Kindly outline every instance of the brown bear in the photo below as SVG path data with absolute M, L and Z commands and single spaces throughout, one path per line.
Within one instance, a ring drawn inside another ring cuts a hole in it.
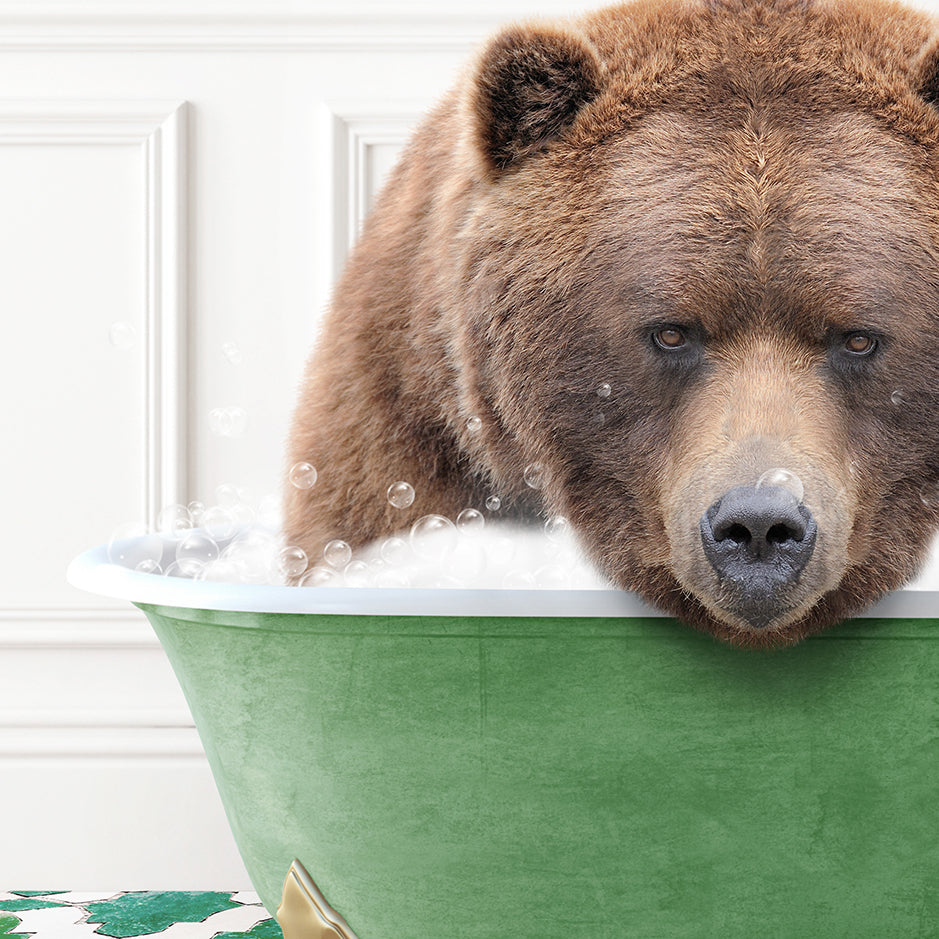
M 320 473 L 311 490 L 286 486 L 285 537 L 317 557 L 325 540 L 339 536 L 358 548 L 431 512 L 450 517 L 497 494 L 502 518 L 567 517 L 590 557 L 610 580 L 696 627 L 743 646 L 788 644 L 854 613 L 908 579 L 923 561 L 939 517 L 939 25 L 929 14 L 880 0 L 638 0 L 563 23 L 512 26 L 488 42 L 456 87 L 419 127 L 386 185 L 347 264 L 301 389 L 286 462 L 311 461 Z M 412 482 L 418 498 L 405 510 L 390 506 L 384 494 L 397 479 Z M 525 485 L 524 470 L 536 464 L 541 488 Z

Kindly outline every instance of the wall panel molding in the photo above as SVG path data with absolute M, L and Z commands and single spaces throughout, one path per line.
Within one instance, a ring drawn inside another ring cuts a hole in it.
M 0 607 L 0 650 L 71 650 L 88 649 L 121 651 L 145 648 L 158 649 L 160 644 L 142 613 L 109 607 L 42 607 L 38 605 L 27 607 Z
M 67 722 L 65 713 L 45 714 L 43 725 L 26 718 L 21 724 L 9 715 L 0 713 L 0 760 L 59 759 L 164 759 L 205 760 L 204 752 L 195 727 L 177 726 L 172 721 L 183 719 L 163 714 L 156 723 L 135 722 L 122 725 L 107 723 L 105 716 L 86 715 L 87 723 Z
M 203 750 L 188 710 L 180 706 L 178 693 L 169 690 L 176 683 L 167 663 L 164 682 L 153 685 L 154 654 L 165 663 L 160 644 L 142 613 L 104 608 L 0 608 L 0 655 L 10 667 L 25 668 L 46 691 L 42 706 L 26 706 L 13 694 L 0 701 L 0 760 L 116 758 L 127 759 L 160 758 L 203 758 Z M 147 656 L 147 688 L 140 706 L 127 707 L 126 684 L 119 676 L 145 662 L 138 656 Z M 102 696 L 99 690 L 92 697 L 100 703 L 92 707 L 74 695 L 84 681 L 112 691 Z M 62 670 L 65 662 L 81 673 L 67 678 Z
M 188 462 L 185 411 L 187 380 L 187 229 L 188 207 L 187 178 L 187 106 L 185 102 L 0 99 L 0 146 L 32 145 L 57 146 L 131 146 L 139 151 L 144 248 L 141 267 L 144 272 L 145 294 L 142 300 L 145 351 L 144 386 L 145 411 L 140 420 L 143 435 L 144 477 L 141 483 L 141 517 L 154 521 L 161 507 L 184 499 L 188 484 Z
M 187 491 L 188 460 L 185 409 L 187 380 L 187 107 L 184 102 L 160 100 L 51 100 L 31 98 L 0 100 L 0 147 L 60 148 L 64 158 L 76 148 L 125 148 L 138 173 L 133 212 L 139 223 L 141 293 L 132 313 L 140 347 L 141 410 L 133 423 L 133 433 L 140 434 L 139 516 L 152 520 L 163 505 L 180 501 Z M 163 659 L 157 639 L 140 612 L 93 598 L 90 603 L 55 605 L 38 595 L 33 603 L 0 605 L 0 652 L 8 666 L 35 677 L 28 704 L 10 691 L 0 704 L 0 759 L 17 766 L 22 760 L 149 759 L 205 759 L 189 714 L 182 709 L 167 665 L 165 679 L 156 679 Z M 127 708 L 121 669 L 133 668 L 147 656 L 147 692 L 140 708 Z M 80 699 L 83 680 L 97 689 L 85 702 Z M 114 688 L 113 706 L 103 703 Z
M 409 22 L 399 19 L 356 21 L 337 18 L 325 21 L 289 18 L 279 21 L 267 17 L 245 20 L 230 18 L 195 21 L 183 17 L 175 21 L 156 17 L 151 21 L 139 19 L 129 20 L 116 16 L 99 23 L 83 22 L 21 20 L 12 23 L 6 18 L 0 19 L 0 52 L 106 52 L 110 51 L 133 52 L 175 51 L 208 52 L 402 52 L 407 53 L 465 51 L 494 31 L 505 18 L 495 17 L 481 20 L 470 16 L 434 22 L 435 17 L 421 17 Z
M 374 147 L 385 145 L 403 147 L 412 129 L 429 107 L 430 101 L 389 101 L 379 106 L 375 101 L 326 102 L 320 107 L 318 137 L 322 142 L 322 170 L 320 174 L 320 203 L 331 206 L 331 212 L 323 214 L 324 229 L 320 238 L 324 248 L 320 283 L 332 285 L 340 272 L 346 256 L 357 239 L 361 224 L 368 210 L 368 198 L 372 183 Z
M 188 6 L 177 2 L 91 3 L 82 5 L 48 2 L 28 3 L 0 2 L 0 49 L 24 51 L 190 50 L 195 51 L 373 51 L 424 52 L 464 50 L 510 20 L 535 16 L 563 16 L 603 4 L 587 0 L 493 3 L 454 2 L 442 12 L 439 4 L 423 3 L 380 4 L 368 2 L 300 2 L 267 4 L 260 0 L 227 4 L 227 10 L 205 0 Z

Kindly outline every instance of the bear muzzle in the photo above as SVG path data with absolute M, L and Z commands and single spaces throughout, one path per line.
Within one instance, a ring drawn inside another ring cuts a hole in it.
M 763 629 L 792 607 L 791 592 L 814 552 L 818 529 L 811 511 L 786 489 L 774 486 L 740 486 L 731 489 L 711 505 L 701 517 L 699 528 L 704 554 L 719 578 L 725 603 L 753 629 Z

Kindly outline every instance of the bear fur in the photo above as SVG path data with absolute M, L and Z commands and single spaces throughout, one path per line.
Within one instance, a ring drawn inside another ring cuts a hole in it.
M 511 25 L 481 49 L 456 86 L 420 125 L 386 184 L 345 267 L 300 390 L 286 462 L 309 461 L 320 473 L 313 489 L 285 488 L 285 538 L 318 558 L 326 541 L 339 536 L 357 549 L 432 512 L 453 518 L 468 505 L 511 520 L 566 516 L 592 561 L 609 579 L 699 629 L 743 646 L 788 644 L 861 610 L 911 577 L 922 563 L 939 519 L 939 23 L 926 13 L 882 0 L 639 0 L 564 22 Z M 721 575 L 702 548 L 704 518 L 729 492 L 780 466 L 797 475 L 805 488 L 801 504 L 817 526 L 810 557 L 755 618 L 738 584 Z M 390 506 L 384 493 L 398 479 L 412 482 L 417 498 L 407 510 Z M 524 484 L 525 467 L 538 463 L 543 475 L 539 490 Z M 483 509 L 490 494 L 502 498 L 498 513 Z

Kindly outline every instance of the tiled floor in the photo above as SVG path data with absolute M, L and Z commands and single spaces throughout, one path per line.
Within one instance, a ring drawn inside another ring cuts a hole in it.
M 159 937 L 163 939 L 282 939 L 281 930 L 253 893 L 243 892 L 232 893 L 218 892 L 13 891 L 0 893 L 0 939 L 78 939 L 82 937 Z

